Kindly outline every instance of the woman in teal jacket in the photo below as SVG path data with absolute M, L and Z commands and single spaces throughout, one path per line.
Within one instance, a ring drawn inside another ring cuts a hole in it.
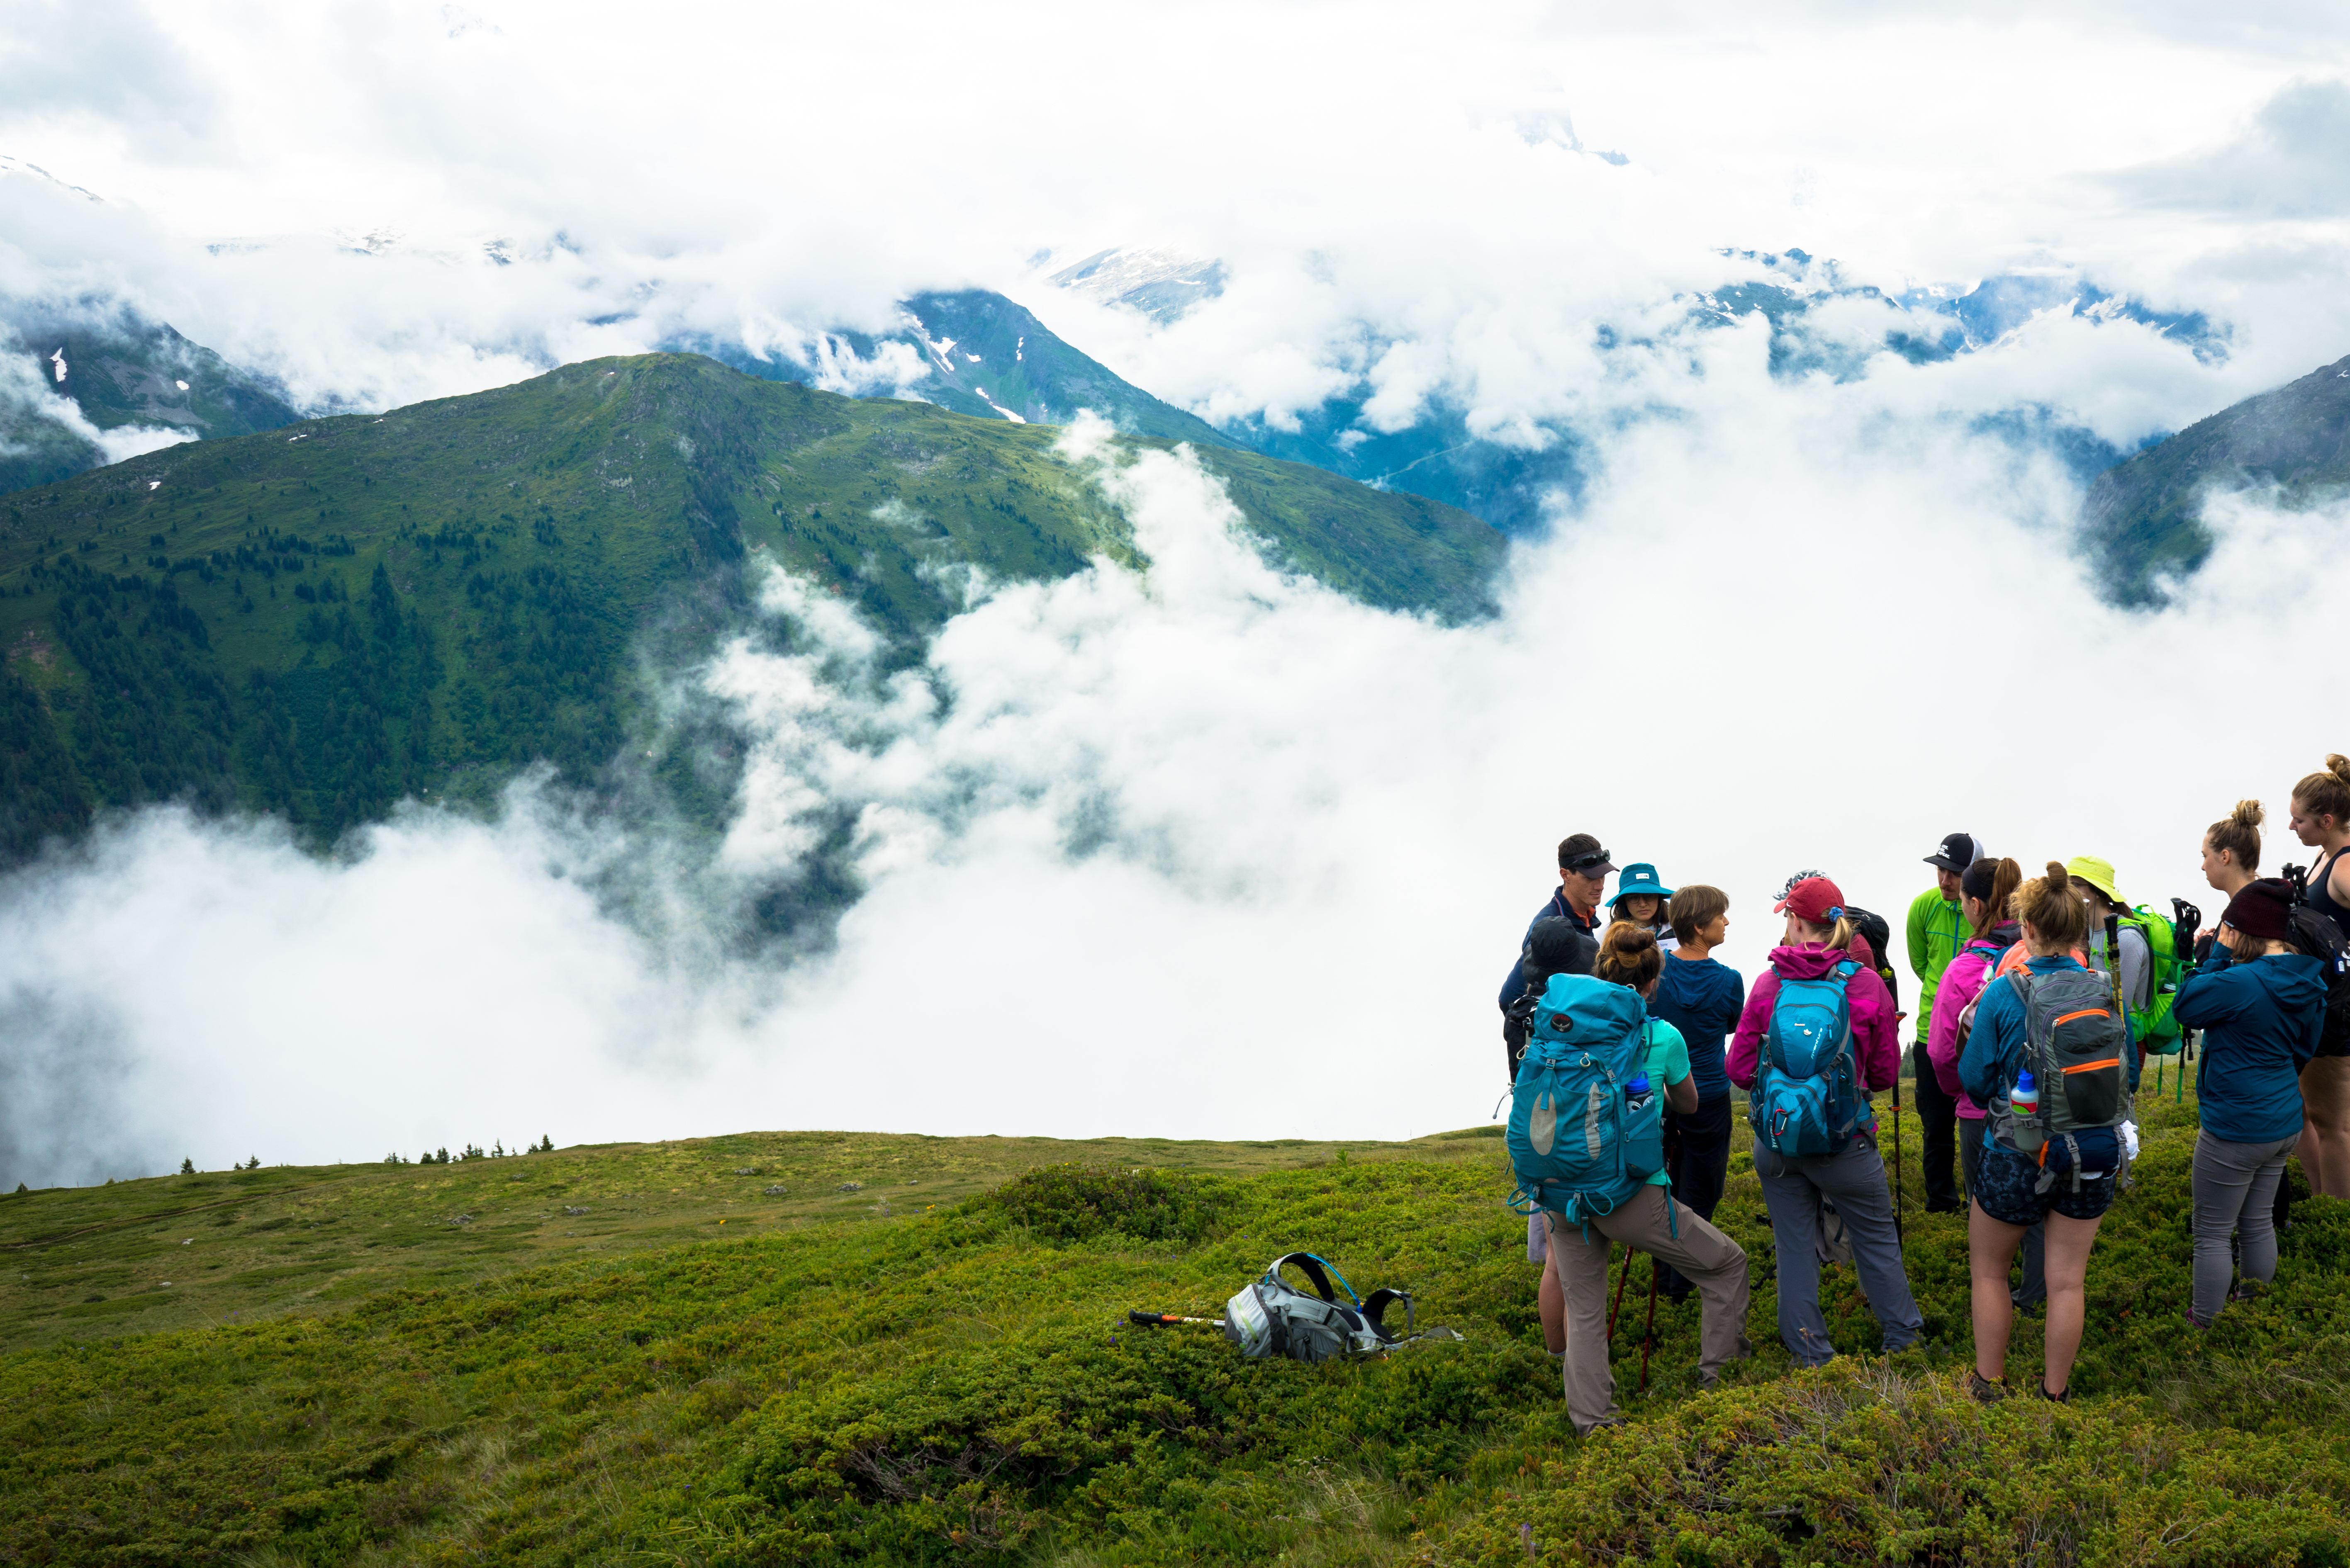
M 2237 1234 L 2245 1295 L 2272 1280 L 2278 1254 L 2272 1213 L 2275 1191 L 2303 1128 L 2303 1109 L 2298 1076 L 2317 1049 L 2327 993 L 2322 960 L 2298 952 L 2288 942 L 2291 889 L 2279 879 L 2251 882 L 2236 894 L 2223 914 L 2210 960 L 2180 986 L 2173 1012 L 2182 1024 L 2204 1032 L 2198 1086 L 2201 1124 L 2193 1158 L 2194 1265 L 2190 1323 L 2207 1328 L 2230 1299 L 2231 1231 Z
M 1975 1361 L 1968 1388 L 1981 1402 L 2004 1397 L 2006 1355 L 2014 1306 L 2008 1285 L 2008 1270 L 2030 1227 L 2045 1221 L 2044 1264 L 2048 1303 L 2040 1394 L 2047 1399 L 2064 1401 L 2084 1327 L 2085 1269 L 2104 1213 L 2112 1201 L 2121 1150 L 2115 1128 L 2098 1127 L 2069 1135 L 2063 1147 L 2079 1149 L 2081 1181 L 2058 1180 L 2042 1192 L 2040 1161 L 1997 1140 L 1987 1119 L 1974 1186 L 1969 1238 Z M 2003 1106 L 2028 1060 L 2026 1005 L 2008 978 L 2001 975 L 1983 989 L 1958 1068 L 1964 1093 L 1984 1106 Z M 2070 952 L 2087 931 L 2087 908 L 2072 893 L 2064 867 L 2050 862 L 2043 877 L 2022 883 L 2012 903 L 2034 976 L 2083 969 Z

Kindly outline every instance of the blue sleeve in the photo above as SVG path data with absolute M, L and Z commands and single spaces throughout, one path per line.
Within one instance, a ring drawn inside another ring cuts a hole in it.
M 2318 1004 L 2309 1011 L 2307 1022 L 2292 1044 L 2296 1075 L 2315 1055 L 2322 1037 L 2326 1010 L 2325 1001 L 2322 993 Z
M 1977 1003 L 1975 1018 L 1957 1066 L 1962 1088 L 1980 1106 L 1990 1106 L 2007 1087 L 2004 1074 L 2006 1045 L 2003 1036 L 2008 1015 L 2017 1005 L 2013 990 L 2003 975 L 1987 984 Z
M 2176 996 L 2172 1014 L 2184 1026 L 2204 1030 L 2231 1021 L 2240 1011 L 2241 1004 L 2237 987 L 2226 976 L 2232 961 L 2229 950 L 2214 943 L 2211 957 L 2181 982 Z
M 1499 994 L 1498 1006 L 1504 1012 L 1527 990 L 1523 975 L 1523 963 L 1530 951 L 1531 936 L 1534 926 L 1554 913 L 1551 901 L 1546 901 L 1529 921 L 1522 939 L 1518 956 L 1505 980 Z
M 1726 1036 L 1734 1032 L 1742 1015 L 1745 1001 L 1745 990 L 1742 979 L 1738 972 L 1724 966 L 1722 971 L 1724 981 L 1721 991 L 1723 1006 L 1721 1019 L 1722 1034 Z

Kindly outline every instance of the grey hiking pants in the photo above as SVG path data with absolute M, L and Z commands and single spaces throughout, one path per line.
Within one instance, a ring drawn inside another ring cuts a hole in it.
M 1821 1365 L 1835 1354 L 1819 1303 L 1819 1199 L 1828 1198 L 1844 1220 L 1863 1291 L 1882 1328 L 1886 1352 L 1908 1348 L 1922 1332 L 1922 1318 L 1906 1277 L 1881 1158 L 1871 1139 L 1861 1136 L 1836 1155 L 1785 1158 L 1764 1147 L 1754 1149 L 1754 1164 L 1773 1225 L 1776 1266 L 1777 1321 L 1783 1341 L 1800 1365 Z
M 2192 1312 L 2199 1322 L 2210 1324 L 2224 1308 L 2231 1282 L 2230 1232 L 2237 1236 L 2241 1271 L 2244 1280 L 2266 1283 L 2273 1279 L 2278 1256 L 2272 1213 L 2275 1191 L 2300 1138 L 2299 1132 L 2278 1141 L 2252 1144 L 2229 1142 L 2199 1131 L 2192 1161 L 2193 1229 L 2194 1239 Z
M 1694 1285 L 1702 1303 L 1700 1376 L 1710 1387 L 1729 1362 L 1752 1354 L 1743 1332 L 1750 1296 L 1746 1254 L 1737 1243 L 1685 1206 L 1674 1205 L 1669 1219 L 1665 1188 L 1647 1185 L 1608 1216 L 1591 1221 L 1589 1241 L 1582 1230 L 1550 1213 L 1547 1243 L 1565 1295 L 1567 1340 L 1562 1376 L 1570 1420 L 1586 1436 L 1600 1422 L 1619 1417 L 1609 1364 L 1607 1327 L 1611 1239 L 1670 1266 Z

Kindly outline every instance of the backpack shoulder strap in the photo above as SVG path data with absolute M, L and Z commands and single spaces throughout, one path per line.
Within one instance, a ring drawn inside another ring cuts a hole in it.
M 1391 1343 L 1415 1333 L 1415 1318 L 1412 1298 L 1409 1292 L 1383 1287 L 1374 1291 L 1363 1303 L 1360 1314 L 1383 1342 Z M 1403 1335 L 1399 1336 L 1384 1324 L 1383 1315 L 1388 1307 L 1399 1301 L 1403 1303 L 1407 1314 L 1407 1324 Z
M 1303 1251 L 1285 1253 L 1267 1266 L 1266 1277 L 1278 1282 L 1280 1271 L 1284 1265 L 1295 1264 L 1315 1288 L 1323 1301 L 1336 1304 L 1331 1284 L 1331 1277 L 1336 1275 L 1339 1286 L 1359 1305 L 1360 1300 L 1342 1274 L 1317 1255 Z

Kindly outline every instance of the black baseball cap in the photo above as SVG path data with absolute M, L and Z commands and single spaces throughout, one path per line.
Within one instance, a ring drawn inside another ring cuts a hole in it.
M 1984 851 L 1979 841 L 1970 834 L 1957 831 L 1945 836 L 1936 853 L 1924 858 L 1926 863 L 1956 873 L 1962 873 L 1976 860 L 1984 857 Z

